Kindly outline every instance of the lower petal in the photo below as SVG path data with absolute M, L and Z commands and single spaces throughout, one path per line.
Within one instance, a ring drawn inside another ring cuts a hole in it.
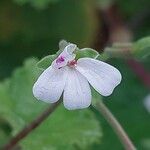
M 91 103 L 91 92 L 89 84 L 86 78 L 83 76 L 76 70 L 72 68 L 69 68 L 68 74 L 68 78 L 65 85 L 63 98 L 64 106 L 69 110 L 80 109 L 88 107 Z
M 39 100 L 45 101 L 46 102 L 53 103 L 59 100 L 62 94 L 64 88 L 67 75 L 67 73 L 66 68 L 57 69 L 53 69 L 51 66 L 45 70 L 40 76 L 36 82 L 33 87 L 33 93 L 35 97 Z

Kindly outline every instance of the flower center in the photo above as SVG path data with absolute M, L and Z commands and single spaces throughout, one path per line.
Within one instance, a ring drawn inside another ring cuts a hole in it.
M 57 58 L 56 63 L 59 64 L 65 61 L 65 57 L 61 56 Z
M 69 62 L 68 61 L 68 66 L 71 67 L 75 67 L 77 65 L 77 61 L 75 59 L 73 60 Z

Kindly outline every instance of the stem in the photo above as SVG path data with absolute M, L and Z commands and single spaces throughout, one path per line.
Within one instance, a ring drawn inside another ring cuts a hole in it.
M 1 150 L 11 150 L 23 139 L 28 135 L 36 128 L 46 119 L 47 119 L 48 116 L 54 112 L 54 111 L 60 103 L 61 102 L 60 100 L 54 104 L 51 104 L 50 107 L 49 107 L 39 116 L 28 125 L 19 132 L 16 136 L 11 139 L 10 140 Z
M 118 136 L 121 142 L 126 150 L 134 150 L 136 149 L 134 145 L 133 144 L 124 130 L 120 124 L 114 116 L 110 111 L 105 105 L 103 102 L 98 102 L 100 103 L 96 103 L 94 107 L 94 104 L 93 106 L 96 110 L 100 112 L 110 125 Z

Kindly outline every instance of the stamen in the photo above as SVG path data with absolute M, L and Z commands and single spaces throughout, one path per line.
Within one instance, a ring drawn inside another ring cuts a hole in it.
M 68 66 L 73 67 L 75 67 L 77 65 L 77 61 L 75 60 L 71 60 L 73 61 L 68 62 Z

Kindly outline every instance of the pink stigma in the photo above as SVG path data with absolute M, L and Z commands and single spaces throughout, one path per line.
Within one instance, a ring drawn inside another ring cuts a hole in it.
M 56 61 L 57 64 L 64 62 L 65 60 L 63 56 L 62 56 L 58 57 L 58 59 Z

